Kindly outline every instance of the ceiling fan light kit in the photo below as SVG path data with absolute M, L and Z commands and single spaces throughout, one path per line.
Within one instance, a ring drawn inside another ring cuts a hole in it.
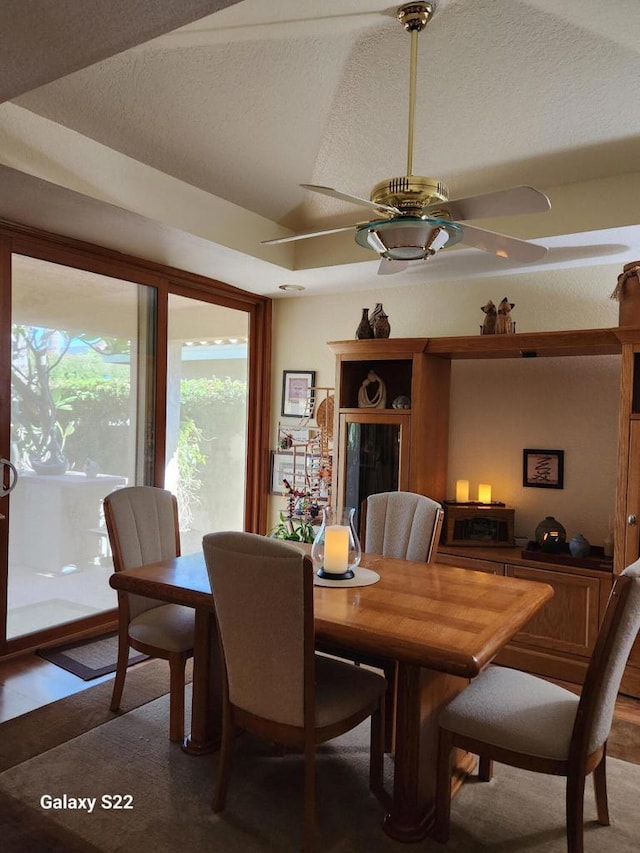
M 407 171 L 405 176 L 384 179 L 374 186 L 369 200 L 325 186 L 302 184 L 305 189 L 368 208 L 376 213 L 376 219 L 353 226 L 332 228 L 263 241 L 269 245 L 355 229 L 355 241 L 364 248 L 376 251 L 381 260 L 378 274 L 396 273 L 406 269 L 409 261 L 427 260 L 443 248 L 462 243 L 501 257 L 527 263 L 540 260 L 547 252 L 547 247 L 466 224 L 466 220 L 546 211 L 550 209 L 549 200 L 543 193 L 529 186 L 515 187 L 449 201 L 449 189 L 440 179 L 413 175 L 414 122 L 416 94 L 418 36 L 431 19 L 435 10 L 435 2 L 414 2 L 404 4 L 397 9 L 396 17 L 411 37 Z
M 446 245 L 452 245 L 462 240 L 462 227 L 449 221 L 432 218 L 423 218 L 415 216 L 404 216 L 389 220 L 375 220 L 358 226 L 356 232 L 356 242 L 365 248 L 372 248 L 383 258 L 403 261 L 427 259 Z

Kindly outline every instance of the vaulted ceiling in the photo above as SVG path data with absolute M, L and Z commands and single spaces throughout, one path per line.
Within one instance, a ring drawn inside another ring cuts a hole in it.
M 363 208 L 306 192 L 299 183 L 325 184 L 364 198 L 378 180 L 406 173 L 409 38 L 395 18 L 396 7 L 379 0 L 161 0 L 131 3 L 125 0 L 25 0 L 0 7 L 0 98 L 0 216 L 203 273 L 256 292 L 277 295 L 279 284 L 301 284 L 312 294 L 376 285 L 377 255 L 356 246 L 351 232 L 276 246 L 264 246 L 259 241 L 305 230 L 355 223 L 370 217 Z M 640 100 L 636 97 L 640 70 L 640 4 L 634 0 L 439 0 L 433 20 L 419 39 L 414 172 L 446 181 L 454 198 L 522 184 L 534 185 L 550 195 L 552 212 L 483 222 L 486 226 L 551 247 L 540 267 L 634 259 L 640 246 Z M 455 247 L 383 281 L 385 287 L 474 274 L 496 275 L 512 270 L 507 262 L 473 249 Z

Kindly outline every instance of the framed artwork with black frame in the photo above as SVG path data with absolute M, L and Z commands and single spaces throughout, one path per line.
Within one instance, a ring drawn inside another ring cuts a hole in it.
M 313 410 L 313 389 L 315 385 L 315 371 L 296 371 L 284 370 L 283 375 L 282 399 L 281 416 L 300 417 L 311 414 Z
M 552 449 L 523 449 L 523 487 L 563 489 L 564 485 L 564 451 Z

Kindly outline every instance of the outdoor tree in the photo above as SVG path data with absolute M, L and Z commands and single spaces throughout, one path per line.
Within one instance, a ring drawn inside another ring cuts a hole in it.
M 65 462 L 63 451 L 64 441 L 73 429 L 73 422 L 63 423 L 60 418 L 61 412 L 70 408 L 70 400 L 56 400 L 51 385 L 52 373 L 64 358 L 72 342 L 72 337 L 65 332 L 29 326 L 14 325 L 12 332 L 12 411 L 13 443 L 19 454 L 18 462 L 27 463 L 36 469 L 42 466 L 51 470 L 64 470 Z

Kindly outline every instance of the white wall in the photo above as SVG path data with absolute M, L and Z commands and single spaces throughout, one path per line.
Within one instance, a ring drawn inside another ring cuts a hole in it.
M 453 498 L 455 478 L 470 479 L 472 499 L 477 493 L 477 482 L 491 482 L 494 498 L 516 507 L 516 536 L 531 537 L 536 525 L 545 515 L 553 515 L 566 526 L 568 535 L 581 533 L 594 544 L 603 543 L 614 508 L 617 443 L 617 412 L 619 388 L 619 357 L 587 358 L 453 362 L 448 492 Z M 393 286 L 365 291 L 317 297 L 294 296 L 276 300 L 274 307 L 273 415 L 272 436 L 275 441 L 280 403 L 281 378 L 283 369 L 317 370 L 317 385 L 334 385 L 335 361 L 325 342 L 353 339 L 364 306 L 373 309 L 376 302 L 382 302 L 391 322 L 391 337 L 430 337 L 478 334 L 484 315 L 480 309 L 490 298 L 497 304 L 506 295 L 515 306 L 512 313 L 517 332 L 616 327 L 619 306 L 609 298 L 621 270 L 614 264 L 496 277 L 403 286 L 398 275 Z M 565 450 L 565 488 L 561 490 L 522 488 L 522 449 L 539 447 Z M 274 519 L 285 502 L 272 497 L 271 515 Z
M 515 536 L 532 538 L 538 521 L 551 514 L 565 526 L 568 537 L 581 532 L 592 544 L 602 545 L 615 509 L 615 498 L 620 357 L 614 356 L 514 360 L 454 361 L 452 365 L 451 420 L 448 478 L 450 497 L 454 496 L 456 478 L 470 479 L 470 499 L 476 499 L 478 482 L 491 483 L 493 498 L 515 508 Z M 522 452 L 524 448 L 564 450 L 565 475 L 563 490 L 522 486 Z

